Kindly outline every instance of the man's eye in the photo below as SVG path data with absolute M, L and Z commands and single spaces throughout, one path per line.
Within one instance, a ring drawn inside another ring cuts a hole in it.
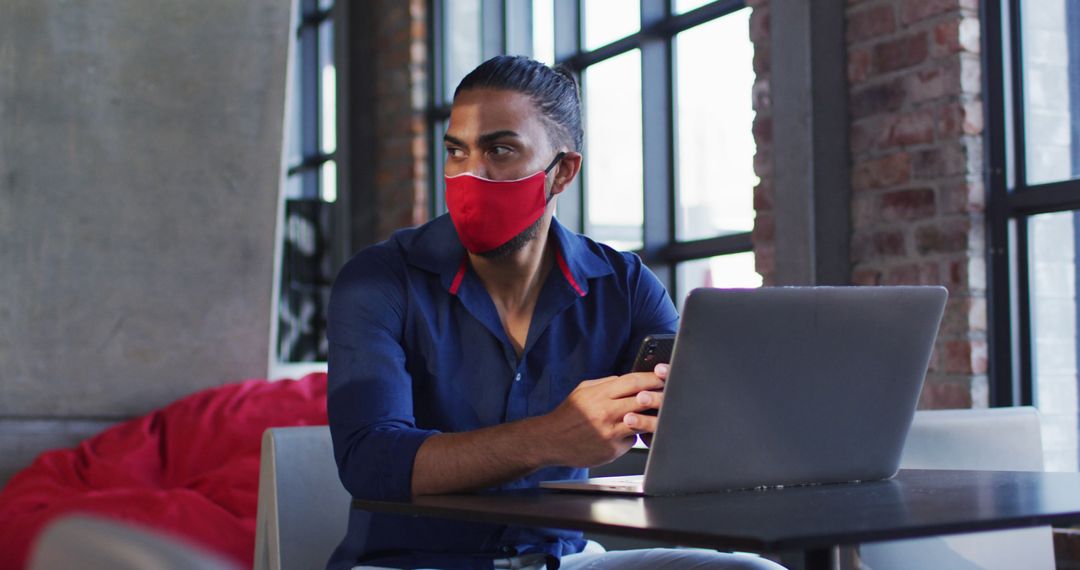
M 455 158 L 461 157 L 463 154 L 461 149 L 451 147 L 447 147 L 446 150 L 448 157 Z
M 491 148 L 490 153 L 497 156 L 500 156 L 508 154 L 512 152 L 512 148 L 505 146 L 496 146 Z

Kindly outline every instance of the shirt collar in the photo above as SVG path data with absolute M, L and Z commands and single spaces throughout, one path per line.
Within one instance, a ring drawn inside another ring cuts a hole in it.
M 417 267 L 440 275 L 440 281 L 447 290 L 454 288 L 455 282 L 460 283 L 460 275 L 467 252 L 459 239 L 448 214 L 444 214 L 420 228 L 406 254 L 407 262 Z M 568 230 L 553 216 L 550 231 L 559 246 L 557 261 L 559 270 L 582 297 L 588 290 L 588 279 L 613 273 L 612 265 L 602 254 L 598 246 L 585 237 Z

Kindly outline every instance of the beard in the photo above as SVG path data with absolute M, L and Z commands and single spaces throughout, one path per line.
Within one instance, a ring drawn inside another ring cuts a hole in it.
M 487 259 L 495 260 L 507 257 L 521 250 L 529 242 L 537 238 L 540 226 L 543 220 L 543 215 L 531 225 L 505 243 L 493 249 L 477 254 Z
M 523 248 L 531 241 L 537 238 L 544 215 L 541 215 L 534 223 L 502 245 L 488 251 L 476 254 L 487 259 L 496 260 L 510 256 Z M 549 204 L 555 196 L 553 192 L 548 192 L 544 204 Z

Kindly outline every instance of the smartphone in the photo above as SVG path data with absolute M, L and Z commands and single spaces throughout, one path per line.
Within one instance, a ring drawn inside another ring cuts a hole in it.
M 676 334 L 656 334 L 646 336 L 640 346 L 632 368 L 631 372 L 651 372 L 657 364 L 670 362 Z
M 652 372 L 656 365 L 662 363 L 670 363 L 675 338 L 675 334 L 657 334 L 645 336 L 640 346 L 631 372 Z M 640 412 L 645 415 L 657 415 L 657 410 L 651 409 Z

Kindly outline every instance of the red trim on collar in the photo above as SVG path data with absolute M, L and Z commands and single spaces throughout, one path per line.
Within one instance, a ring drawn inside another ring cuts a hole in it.
M 585 293 L 574 278 L 560 250 L 556 250 L 556 260 L 564 276 L 580 297 L 584 297 Z
M 466 271 L 467 260 L 467 256 L 463 258 L 459 268 L 452 282 L 449 290 L 450 294 L 456 296 L 458 292 Z

